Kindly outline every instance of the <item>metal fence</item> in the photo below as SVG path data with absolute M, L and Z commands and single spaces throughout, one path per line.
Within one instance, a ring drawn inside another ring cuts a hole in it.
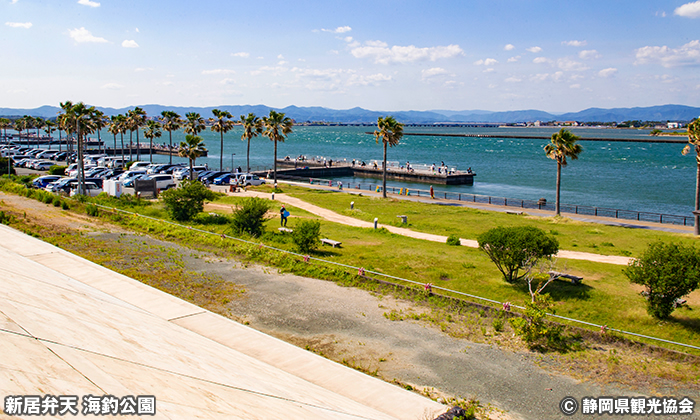
M 687 226 L 694 226 L 694 216 L 686 216 L 608 208 L 568 204 L 561 203 L 560 208 L 561 212 L 565 213 L 588 216 L 592 216 L 657 223 Z M 446 191 L 434 191 L 434 197 L 464 202 L 495 205 L 525 209 L 531 209 L 555 211 L 555 204 L 544 200 L 528 200 L 507 198 Z M 430 197 L 430 191 L 426 190 L 402 187 L 387 186 L 387 192 L 397 194 L 420 197 Z M 278 178 L 329 186 L 338 186 L 338 181 L 319 178 L 307 178 L 285 175 L 278 173 Z M 381 185 L 374 183 L 353 183 L 344 185 L 344 187 L 377 192 L 381 190 Z

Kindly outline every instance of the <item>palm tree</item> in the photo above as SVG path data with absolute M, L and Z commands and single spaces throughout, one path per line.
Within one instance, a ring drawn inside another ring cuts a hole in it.
M 184 123 L 184 129 L 185 133 L 190 134 L 196 136 L 197 134 L 205 129 L 205 121 L 199 113 L 192 112 L 186 114 L 186 120 Z
M 153 163 L 153 138 L 160 138 L 162 134 L 161 127 L 160 123 L 156 120 L 148 120 L 147 123 L 147 127 L 144 133 L 145 137 L 150 140 L 150 162 Z
M 250 161 L 249 157 L 250 153 L 250 140 L 255 137 L 262 133 L 263 129 L 263 123 L 261 119 L 257 117 L 254 113 L 250 113 L 246 116 L 241 115 L 240 121 L 243 126 L 244 131 L 241 137 L 242 140 L 247 140 L 247 171 L 245 172 L 250 172 Z
M 73 132 L 74 126 L 75 125 L 71 124 L 69 112 L 73 105 L 72 101 L 68 101 L 59 104 L 63 111 L 63 112 L 58 115 L 57 120 L 59 123 L 59 125 L 65 132 L 66 130 L 67 138 L 66 150 L 70 153 L 72 152 L 72 141 L 71 137 Z M 66 159 L 70 162 L 70 157 Z
M 393 116 L 389 116 L 385 117 L 379 117 L 377 123 L 378 130 L 373 131 L 377 144 L 381 138 L 383 145 L 383 164 L 382 168 L 383 172 L 383 179 L 382 190 L 383 198 L 387 198 L 386 187 L 387 159 L 387 146 L 397 146 L 399 143 L 403 135 L 403 124 L 396 121 Z
M 35 117 L 31 119 L 33 120 L 32 128 L 36 129 L 37 143 L 37 148 L 39 148 L 40 139 L 40 129 L 42 129 L 45 125 L 45 121 L 43 118 L 39 117 Z
M 276 172 L 277 168 L 277 142 L 284 142 L 286 136 L 292 132 L 293 121 L 283 113 L 279 113 L 273 110 L 270 110 L 269 116 L 263 116 L 263 125 L 265 128 L 263 135 L 267 137 L 274 142 L 274 185 L 276 188 L 277 182 Z
M 202 138 L 196 135 L 188 134 L 185 138 L 186 141 L 180 143 L 178 154 L 180 157 L 184 157 L 189 159 L 190 174 L 190 180 L 194 182 L 194 163 L 197 157 L 201 156 L 206 150 L 205 145 Z
M 18 136 L 21 142 L 22 131 L 26 129 L 27 127 L 27 120 L 23 118 L 19 118 L 15 120 L 13 125 L 16 132 L 17 131 L 18 132 Z
M 684 155 L 690 152 L 691 148 L 695 148 L 697 166 L 696 179 L 695 205 L 694 220 L 694 231 L 695 235 L 700 235 L 700 155 L 700 118 L 696 119 L 688 125 L 688 143 L 683 150 Z
M 50 120 L 46 120 L 44 123 L 44 131 L 49 137 L 49 151 L 51 148 L 51 143 L 52 139 L 51 138 L 51 134 L 56 130 L 55 126 L 57 124 Z
M 128 121 L 126 116 L 122 114 L 116 115 L 116 123 L 120 133 L 121 141 L 122 161 L 122 165 L 126 165 L 125 156 L 124 135 L 129 129 Z
M 6 134 L 7 128 L 8 128 L 12 126 L 11 121 L 7 118 L 0 118 L 0 129 L 2 129 L 4 133 L 3 136 L 5 140 L 6 142 L 7 140 L 7 132 Z
M 61 105 L 65 112 L 65 120 L 69 126 L 74 126 L 77 134 L 78 162 L 78 188 L 79 194 L 84 194 L 85 189 L 84 180 L 84 164 L 83 157 L 84 139 L 90 134 L 94 132 L 96 128 L 95 123 L 97 111 L 96 107 L 88 107 L 82 101 L 74 105 L 68 106 L 69 102 Z
M 128 116 L 130 129 L 133 133 L 134 129 L 136 132 L 137 160 L 141 161 L 140 160 L 140 152 L 139 129 L 142 125 L 143 126 L 146 120 L 146 113 L 141 107 L 136 107 L 132 110 L 128 111 Z
M 173 111 L 161 111 L 161 122 L 163 129 L 169 132 L 170 143 L 170 147 L 169 154 L 170 158 L 169 163 L 172 164 L 172 131 L 177 130 L 181 127 L 182 121 L 180 115 Z
M 95 129 L 98 134 L 98 150 L 101 150 L 103 147 L 101 140 L 101 129 L 106 127 L 108 123 L 108 119 L 105 117 L 104 113 L 96 109 L 95 108 L 95 112 L 93 116 Z M 104 150 L 106 151 L 106 146 L 104 146 Z
M 574 160 L 578 159 L 578 155 L 584 150 L 580 145 L 575 142 L 580 138 L 567 130 L 562 128 L 559 132 L 555 133 L 551 136 L 551 142 L 543 147 L 548 158 L 555 160 L 557 164 L 556 197 L 555 204 L 555 215 L 560 216 L 560 195 L 561 173 L 561 168 L 567 165 L 567 158 Z
M 226 132 L 230 131 L 233 127 L 232 114 L 227 111 L 222 111 L 217 109 L 213 109 L 212 112 L 216 118 L 210 118 L 210 122 L 212 123 L 211 130 L 215 132 L 219 132 L 221 137 L 220 156 L 220 171 L 223 171 L 223 136 Z
M 116 155 L 117 143 L 117 136 L 121 131 L 121 127 L 119 121 L 119 117 L 123 117 L 120 115 L 113 115 L 109 120 L 110 122 L 108 126 L 108 132 L 114 135 L 114 155 Z M 122 161 L 124 156 L 123 143 L 122 145 Z M 122 144 L 123 142 L 123 136 L 122 138 Z

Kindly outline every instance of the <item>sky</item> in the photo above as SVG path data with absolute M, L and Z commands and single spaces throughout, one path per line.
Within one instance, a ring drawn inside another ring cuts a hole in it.
M 431 0 L 297 0 L 293 1 L 177 0 L 0 0 L 2 63 L 0 70 L 0 107 L 31 108 L 71 101 L 116 108 L 150 104 L 177 106 L 264 105 L 281 108 L 291 105 L 345 109 L 360 107 L 377 111 L 440 110 L 478 110 L 501 111 L 536 109 L 555 113 L 574 112 L 589 108 L 641 107 L 669 104 L 700 106 L 700 1 L 677 0 Z

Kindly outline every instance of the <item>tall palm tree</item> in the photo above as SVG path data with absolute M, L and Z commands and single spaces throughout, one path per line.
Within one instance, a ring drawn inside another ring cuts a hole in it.
M 59 104 L 63 112 L 58 114 L 57 120 L 62 128 L 66 133 L 67 137 L 66 146 L 66 150 L 70 153 L 72 153 L 72 135 L 74 127 L 70 120 L 71 119 L 69 114 L 70 110 L 73 106 L 72 101 L 67 101 Z M 71 161 L 70 157 L 66 160 Z
M 108 124 L 108 120 L 105 116 L 104 113 L 96 109 L 95 108 L 95 112 L 93 116 L 94 120 L 95 131 L 97 132 L 98 136 L 98 150 L 102 151 L 103 147 L 106 152 L 106 146 L 103 146 L 101 140 L 101 129 L 105 128 Z
M 114 155 L 116 155 L 117 145 L 117 136 L 121 131 L 119 120 L 120 115 L 114 115 L 109 118 L 108 132 L 114 135 Z M 122 161 L 124 153 L 123 146 L 122 146 Z M 123 143 L 123 137 L 122 140 Z
M 145 124 L 146 118 L 146 113 L 141 107 L 136 107 L 132 110 L 128 111 L 128 116 L 130 128 L 132 131 L 136 130 L 137 159 L 140 162 L 140 149 L 139 132 L 139 128 Z
M 247 140 L 247 168 L 246 172 L 250 172 L 250 140 L 255 137 L 262 133 L 263 129 L 263 123 L 261 119 L 257 117 L 254 113 L 250 113 L 246 116 L 241 115 L 240 121 L 243 126 L 244 131 L 241 137 L 242 140 Z
M 691 148 L 694 148 L 696 155 L 696 161 L 697 165 L 696 178 L 695 204 L 694 221 L 694 231 L 695 235 L 700 235 L 700 214 L 697 213 L 700 211 L 700 118 L 696 119 L 688 125 L 688 143 L 683 150 L 684 155 L 690 152 Z
M 150 140 L 150 162 L 153 163 L 153 138 L 160 138 L 162 134 L 161 127 L 160 123 L 156 120 L 147 120 L 147 128 L 145 129 L 144 136 Z
M 286 136 L 292 132 L 293 121 L 283 113 L 280 113 L 273 110 L 270 110 L 269 116 L 263 116 L 263 125 L 265 129 L 263 135 L 267 137 L 274 142 L 274 184 L 276 187 L 277 181 L 276 173 L 277 167 L 277 142 L 284 142 Z
M 383 178 L 382 190 L 383 198 L 387 198 L 386 187 L 387 159 L 387 146 L 397 146 L 399 143 L 403 135 L 403 124 L 396 121 L 393 116 L 389 116 L 385 117 L 379 117 L 377 123 L 377 130 L 373 131 L 377 144 L 381 138 L 383 145 L 383 164 L 382 168 L 383 172 Z
M 11 121 L 7 118 L 0 118 L 0 129 L 2 129 L 4 133 L 3 136 L 6 141 L 7 141 L 7 132 L 6 134 L 7 128 L 8 128 L 12 126 Z
M 40 131 L 45 125 L 45 121 L 43 118 L 39 117 L 34 117 L 33 120 L 32 128 L 36 129 L 37 143 L 37 148 L 39 148 L 39 144 L 41 139 L 40 132 Z
M 21 142 L 22 133 L 26 128 L 27 130 L 27 120 L 23 118 L 19 118 L 14 121 L 13 127 L 14 125 L 14 130 L 18 132 L 18 136 Z
M 169 132 L 170 144 L 169 157 L 170 155 L 169 163 L 172 164 L 172 131 L 178 130 L 181 126 L 182 122 L 180 115 L 173 111 L 161 111 L 161 122 L 163 129 Z
M 220 152 L 220 171 L 223 171 L 223 136 L 226 132 L 230 131 L 233 127 L 232 114 L 227 111 L 222 111 L 217 109 L 213 109 L 212 112 L 216 118 L 210 118 L 210 122 L 212 123 L 211 130 L 215 132 L 219 132 L 221 137 Z
M 129 130 L 129 126 L 128 121 L 126 115 L 120 114 L 116 116 L 116 123 L 119 129 L 121 140 L 122 161 L 122 165 L 126 165 L 125 157 L 124 134 Z
M 555 133 L 551 136 L 551 142 L 543 147 L 548 158 L 555 160 L 557 164 L 556 197 L 555 204 L 555 212 L 556 216 L 560 216 L 560 195 L 561 173 L 561 168 L 567 165 L 567 158 L 574 160 L 578 159 L 578 155 L 583 151 L 583 147 L 575 142 L 580 138 L 567 130 L 562 128 L 559 132 Z
M 194 181 L 194 169 L 193 169 L 196 158 L 202 155 L 206 150 L 205 145 L 202 138 L 196 135 L 188 134 L 185 138 L 186 142 L 181 142 L 178 153 L 180 157 L 188 158 L 190 170 L 189 172 L 191 181 Z
M 84 180 L 84 162 L 83 158 L 84 140 L 89 134 L 93 133 L 96 129 L 95 123 L 97 111 L 96 107 L 88 107 L 82 101 L 69 107 L 62 104 L 65 114 L 65 118 L 68 123 L 74 127 L 77 135 L 78 163 L 78 190 L 79 194 L 84 194 L 85 189 Z
M 205 129 L 205 121 L 199 113 L 194 112 L 186 113 L 186 121 L 184 121 L 184 129 L 185 133 L 190 134 L 195 136 Z
M 44 131 L 47 135 L 49 138 L 49 151 L 51 148 L 51 140 L 52 142 L 51 134 L 56 130 L 55 126 L 57 124 L 50 120 L 46 120 L 44 123 Z

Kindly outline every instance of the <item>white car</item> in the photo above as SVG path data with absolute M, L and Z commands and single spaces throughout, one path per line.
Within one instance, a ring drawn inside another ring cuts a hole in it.
M 256 175 L 251 174 L 247 173 L 249 174 L 241 174 L 238 178 L 238 185 L 243 186 L 258 186 L 262 184 L 265 184 L 265 180 L 264 180 L 260 178 Z
M 98 195 L 103 192 L 102 188 L 101 188 L 96 184 L 92 182 L 88 182 L 84 184 L 85 188 L 84 195 L 94 197 Z M 71 197 L 78 195 L 78 191 L 79 189 L 76 185 L 76 188 L 71 189 L 70 194 Z
M 55 165 L 55 163 L 51 161 L 40 161 L 33 164 L 33 169 L 41 171 L 45 171 L 49 169 L 51 167 Z
M 176 187 L 175 181 L 172 175 L 168 174 L 153 174 L 144 179 L 156 180 L 156 188 L 161 191 Z
M 173 175 L 175 179 L 181 180 L 187 177 L 189 177 L 189 167 L 183 167 L 182 169 L 178 169 L 173 171 Z M 194 166 L 193 169 L 196 173 L 202 172 L 208 170 L 207 166 Z

